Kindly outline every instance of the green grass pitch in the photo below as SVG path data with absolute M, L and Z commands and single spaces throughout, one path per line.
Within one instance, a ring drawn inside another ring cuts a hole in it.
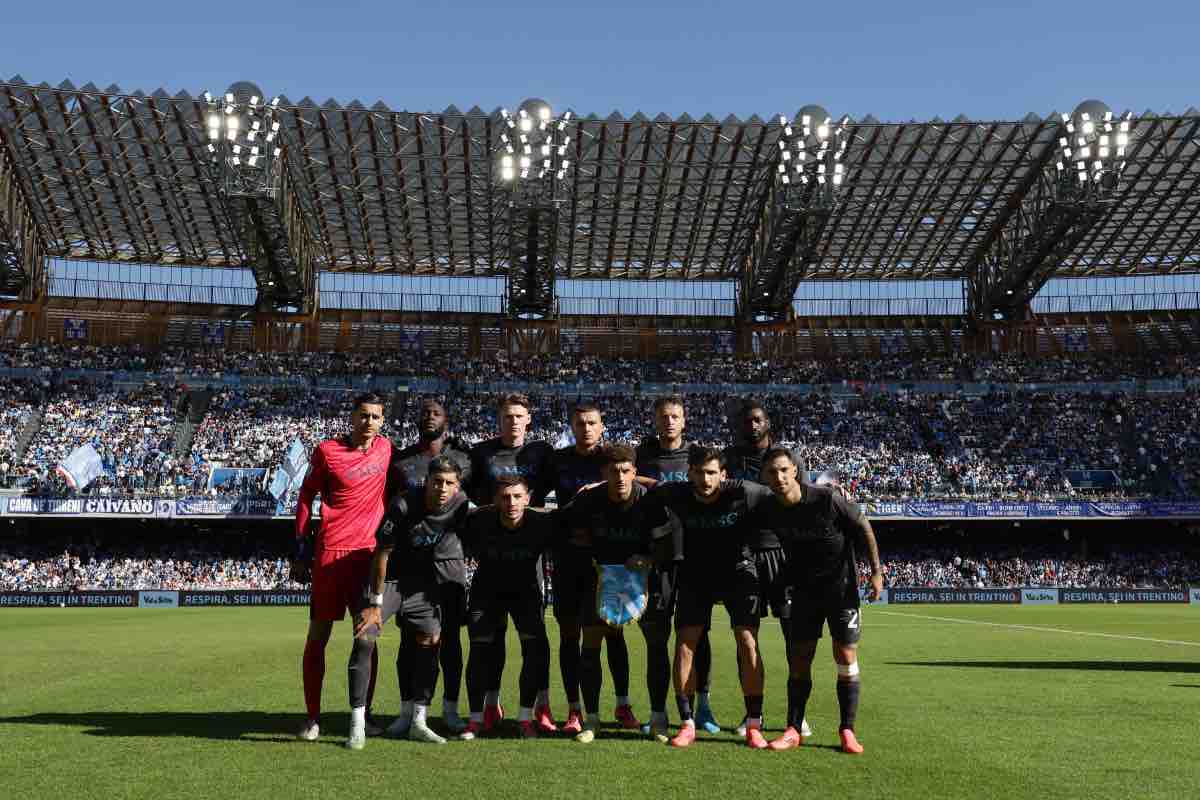
M 803 749 L 786 753 L 750 752 L 730 732 L 701 739 L 683 752 L 607 727 L 591 746 L 567 739 L 454 741 L 443 747 L 372 739 L 361 754 L 344 750 L 349 624 L 338 625 L 328 655 L 322 741 L 302 744 L 291 737 L 303 718 L 300 663 L 306 609 L 18 610 L 0 611 L 0 792 L 11 798 L 383 797 L 442 798 L 495 797 L 745 798 L 1200 797 L 1200 608 L 1124 605 L 1063 607 L 893 606 L 864 609 L 861 706 L 858 730 L 866 755 L 852 758 L 835 751 L 837 712 L 828 639 L 822 642 L 808 718 L 816 734 Z M 732 727 L 742 714 L 730 634 L 716 627 L 714 705 L 719 721 Z M 777 625 L 768 619 L 761 637 L 767 668 L 766 727 L 778 731 L 785 709 L 783 649 Z M 399 703 L 392 667 L 398 634 L 392 626 L 383 639 L 376 713 L 389 719 Z M 639 715 L 647 712 L 641 634 L 630 628 L 634 705 Z M 515 713 L 518 646 L 512 640 L 505 680 L 506 706 Z M 552 675 L 554 710 L 565 716 L 555 657 Z M 612 689 L 606 673 L 603 713 L 611 721 Z M 554 654 L 557 633 L 548 618 Z

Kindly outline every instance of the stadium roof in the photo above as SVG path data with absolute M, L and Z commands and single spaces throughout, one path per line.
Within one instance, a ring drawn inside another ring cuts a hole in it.
M 7 144 L 50 257 L 190 265 L 242 266 L 247 258 L 203 160 L 205 103 L 184 93 L 122 93 L 117 87 L 29 86 L 18 77 L 0 84 L 0 146 Z M 381 105 L 280 99 L 285 155 L 323 270 L 457 276 L 503 275 L 508 267 L 506 197 L 495 174 L 502 130 L 500 111 L 396 112 Z M 743 272 L 767 201 L 782 127 L 775 121 L 637 115 L 581 116 L 570 146 L 574 162 L 563 206 L 558 272 L 562 277 L 733 279 Z M 1052 174 L 1058 142 L 1058 115 L 1016 121 L 940 120 L 900 123 L 864 119 L 850 122 L 846 185 L 805 275 L 811 279 L 963 278 L 1004 227 L 1031 211 L 1039 175 Z M 1200 138 L 1200 111 L 1179 116 L 1148 113 L 1133 117 L 1127 164 L 1115 201 L 1056 267 L 1057 277 L 1200 272 Z

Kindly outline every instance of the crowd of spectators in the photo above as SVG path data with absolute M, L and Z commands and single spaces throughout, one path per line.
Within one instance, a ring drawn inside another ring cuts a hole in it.
M 300 587 L 289 579 L 290 567 L 284 547 L 247 535 L 214 537 L 210 532 L 190 538 L 151 539 L 148 535 L 135 541 L 130 537 L 114 538 L 94 535 L 46 541 L 8 540 L 0 543 L 0 591 L 78 590 L 215 589 L 291 589 Z
M 153 532 L 140 535 L 107 536 L 97 533 L 35 540 L 10 538 L 0 542 L 0 591 L 183 589 L 299 589 L 290 579 L 286 536 L 252 535 L 245 531 L 220 534 L 207 533 L 159 538 Z M 1036 538 L 987 535 L 930 537 L 921 542 L 892 543 L 885 534 L 880 541 L 886 587 L 1010 588 L 1015 587 L 1184 588 L 1200 576 L 1200 547 L 1179 537 L 1164 543 L 1125 538 L 1119 546 L 1089 548 L 1067 536 L 1061 539 L 1048 529 Z M 865 563 L 858 564 L 864 578 L 870 573 Z
M 775 440 L 800 448 L 814 471 L 833 471 L 860 500 L 931 499 L 1099 499 L 1200 497 L 1200 390 L 1117 394 L 1037 390 L 1007 384 L 1013 380 L 1092 380 L 1194 375 L 1196 357 L 1130 360 L 958 358 L 793 362 L 791 379 L 820 382 L 855 374 L 865 383 L 851 391 L 760 395 L 772 416 Z M 14 485 L 33 495 L 67 491 L 55 468 L 77 446 L 90 442 L 102 456 L 105 474 L 87 489 L 93 494 L 197 494 L 264 489 L 290 443 L 298 438 L 309 451 L 324 439 L 348 432 L 351 393 L 303 385 L 215 386 L 188 452 L 183 438 L 179 456 L 172 455 L 191 394 L 184 380 L 115 385 L 108 378 L 59 380 L 41 376 L 31 380 L 7 379 L 0 409 L 0 486 Z M 609 440 L 635 443 L 653 431 L 653 396 L 614 390 L 560 392 L 581 378 L 628 383 L 651 377 L 696 382 L 737 379 L 782 382 L 774 364 L 714 355 L 685 362 L 552 356 L 474 361 L 397 351 L 372 360 L 357 354 L 291 354 L 160 351 L 149 353 L 111 348 L 32 346 L 0 350 L 0 364 L 64 368 L 69 366 L 167 368 L 186 373 L 197 365 L 213 375 L 230 369 L 272 375 L 382 374 L 431 364 L 464 380 L 444 401 L 452 414 L 453 434 L 469 445 L 496 435 L 495 392 L 476 391 L 476 381 L 532 380 L 557 386 L 558 392 L 531 393 L 534 410 L 530 436 L 563 447 L 571 442 L 568 424 L 570 408 L 583 397 L 603 407 Z M 731 442 L 740 394 L 711 392 L 686 394 L 689 440 L 719 446 Z M 984 394 L 875 391 L 870 384 L 879 380 L 998 381 Z M 417 395 L 402 393 L 389 402 L 385 434 L 401 447 L 415 440 Z M 17 437 L 34 409 L 43 413 L 35 436 L 17 459 Z M 211 479 L 221 467 L 268 472 L 237 474 L 215 486 Z M 1102 477 L 1093 483 L 1073 480 L 1079 470 Z M 190 389 L 204 388 L 203 375 Z
M 1044 543 L 1031 544 L 1027 541 L 1007 541 L 981 537 L 955 545 L 930 542 L 920 546 L 893 550 L 881 544 L 882 563 L 886 587 L 1010 588 L 1015 587 L 1108 588 L 1185 588 L 1200 576 L 1200 548 L 1175 544 L 1170 546 L 1138 545 L 1136 538 L 1127 546 L 1089 555 L 1070 542 L 1069 534 L 1065 540 L 1055 543 L 1051 534 Z M 870 575 L 867 565 L 860 562 L 859 570 L 863 577 Z
M 845 356 L 828 359 L 783 359 L 745 358 L 708 352 L 676 354 L 654 359 L 568 354 L 513 356 L 501 352 L 474 360 L 452 351 L 397 350 L 371 353 L 339 352 L 285 352 L 232 351 L 221 348 L 166 347 L 152 351 L 137 347 L 104 347 L 77 345 L 26 344 L 0 347 L 0 368 L 32 368 L 49 371 L 69 369 L 164 372 L 182 376 L 217 377 L 224 375 L 286 377 L 391 376 L 445 378 L 471 383 L 498 381 L 532 381 L 551 384 L 659 382 L 713 384 L 744 383 L 805 384 L 937 381 L 998 383 L 1103 382 L 1169 378 L 1200 378 L 1200 354 L 1119 355 L 1082 353 L 1034 358 L 1013 355 L 975 356 L 962 353 L 948 355 L 918 352 L 867 358 Z

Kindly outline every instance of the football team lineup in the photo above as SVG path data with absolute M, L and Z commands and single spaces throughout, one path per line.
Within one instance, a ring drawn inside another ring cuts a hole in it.
M 563 733 L 586 745 L 600 736 L 601 651 L 606 648 L 620 726 L 676 748 L 692 746 L 698 731 L 720 732 L 711 704 L 713 608 L 722 605 L 730 617 L 745 713 L 735 729 L 751 749 L 781 751 L 800 747 L 810 732 L 806 717 L 819 641 L 828 625 L 840 715 L 838 735 L 843 753 L 863 754 L 855 729 L 862 680 L 856 654 L 862 624 L 855 548 L 871 566 L 866 598 L 879 599 L 883 586 L 878 547 L 870 521 L 836 486 L 811 486 L 799 456 L 772 441 L 768 413 L 757 401 L 744 401 L 737 421 L 741 442 L 723 450 L 686 443 L 685 401 L 676 396 L 660 397 L 654 407 L 656 434 L 634 447 L 604 443 L 603 411 L 582 401 L 569 414 L 574 443 L 558 450 L 525 438 L 533 409 L 526 395 L 504 394 L 496 404 L 499 435 L 466 451 L 455 446 L 445 405 L 433 398 L 420 403 L 417 443 L 397 453 L 381 435 L 385 399 L 368 392 L 354 399 L 349 436 L 325 441 L 313 451 L 298 502 L 296 576 L 312 582 L 311 619 L 302 661 L 307 718 L 297 738 L 318 740 L 326 647 L 334 623 L 351 611 L 354 637 L 348 672 L 351 724 L 346 747 L 363 750 L 371 733 L 437 744 L 448 740 L 428 724 L 440 666 L 444 683 L 443 718 L 447 731 L 465 742 L 494 734 L 506 714 L 499 693 L 507 654 L 504 635 L 510 618 L 518 634 L 520 661 L 517 726 L 523 739 Z M 783 734 L 769 741 L 762 730 L 765 672 L 758 645 L 761 620 L 766 616 L 775 616 L 785 639 L 787 712 Z M 402 700 L 400 715 L 385 729 L 371 718 L 381 627 L 394 617 L 402 632 L 397 674 Z M 554 615 L 560 627 L 559 664 L 569 710 L 561 728 L 550 709 L 551 648 L 544 621 L 543 555 L 552 558 Z M 637 620 L 647 648 L 650 718 L 643 727 L 631 706 L 629 654 L 621 624 Z M 460 628 L 466 627 L 470 648 L 464 665 L 469 714 L 461 719 L 457 696 L 464 669 Z M 679 726 L 672 737 L 666 701 L 673 686 Z M 323 500 L 319 534 L 311 517 L 315 497 Z M 552 513 L 537 509 L 553 491 L 558 505 Z M 469 591 L 465 572 L 468 557 L 475 563 Z M 665 473 L 687 475 L 684 481 L 662 480 Z

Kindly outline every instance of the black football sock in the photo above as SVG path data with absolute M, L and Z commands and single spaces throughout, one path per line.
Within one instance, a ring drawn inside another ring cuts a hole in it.
M 747 719 L 761 719 L 763 706 L 763 695 L 746 695 L 744 698 Z
M 398 683 L 401 699 L 409 701 L 413 699 L 413 688 L 412 655 L 413 645 L 411 637 L 402 637 L 398 651 L 396 665 Z
M 579 703 L 581 678 L 580 669 L 581 652 L 579 639 L 560 638 L 559 658 L 560 662 L 560 671 L 566 696 L 569 704 L 574 705 Z
M 439 657 L 443 678 L 443 699 L 448 702 L 458 703 L 463 672 L 463 653 L 460 633 L 458 629 L 453 629 L 444 629 L 444 637 L 441 641 L 439 649 Z
M 693 720 L 692 704 L 689 698 L 685 695 L 677 694 L 676 697 L 677 707 L 679 712 L 681 724 Z
M 670 689 L 671 675 L 671 663 L 667 640 L 647 640 L 647 656 L 646 679 L 651 711 L 665 713 L 668 694 Z
M 698 691 L 704 694 L 708 694 L 711 686 L 712 655 L 709 632 L 705 629 L 695 649 L 694 668 L 696 675 L 696 686 Z
M 549 682 L 549 644 L 544 634 L 532 639 L 521 639 L 520 646 L 522 657 L 522 665 L 519 678 L 519 703 L 521 708 L 534 708 L 539 690 Z
M 838 680 L 837 685 L 837 694 L 840 711 L 840 721 L 839 730 L 847 729 L 853 731 L 856 719 L 860 694 L 860 681 L 846 681 Z
M 611 635 L 606 639 L 608 665 L 613 678 L 614 694 L 619 697 L 628 697 L 630 689 L 630 667 L 628 647 L 624 635 Z
M 466 683 L 470 712 L 477 713 L 484 711 L 485 696 L 492 678 L 495 644 L 487 642 L 471 642 L 466 667 Z
M 579 674 L 585 711 L 590 715 L 599 714 L 600 697 L 603 679 L 603 672 L 599 648 L 582 648 Z
M 366 706 L 371 673 L 371 655 L 375 647 L 375 640 L 356 637 L 353 642 L 352 648 L 348 664 L 348 676 L 349 698 L 351 708 L 358 708 Z
M 811 694 L 812 688 L 811 678 L 789 678 L 787 686 L 788 696 L 788 724 L 799 731 L 806 714 L 806 705 Z
M 492 672 L 489 679 L 488 691 L 500 691 L 503 672 L 506 664 L 506 650 L 507 630 L 498 633 L 494 645 L 492 660 Z
M 438 647 L 415 646 L 412 650 L 411 660 L 412 664 L 412 677 L 413 701 L 417 704 L 427 706 L 431 705 L 438 674 Z

